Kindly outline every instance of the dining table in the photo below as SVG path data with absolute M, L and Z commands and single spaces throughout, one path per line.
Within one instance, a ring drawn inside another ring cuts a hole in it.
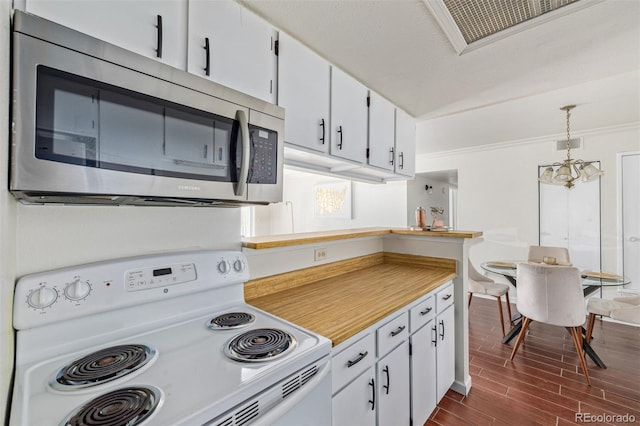
M 605 287 L 614 286 L 622 286 L 630 283 L 630 279 L 624 276 L 605 272 L 591 271 L 581 271 L 581 275 L 583 287 L 583 293 L 585 297 Z M 481 268 L 489 273 L 499 275 L 505 278 L 515 287 L 517 287 L 517 264 L 527 262 L 524 260 L 495 260 L 481 263 Z M 512 316 L 511 321 L 512 327 L 502 340 L 503 343 L 508 343 L 519 334 L 522 327 L 522 315 L 517 313 Z M 589 344 L 583 338 L 583 347 L 587 355 L 601 368 L 606 368 L 605 364 Z M 583 335 L 585 331 L 583 327 Z

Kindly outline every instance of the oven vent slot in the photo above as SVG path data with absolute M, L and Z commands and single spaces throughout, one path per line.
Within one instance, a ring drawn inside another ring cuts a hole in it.
M 259 415 L 259 410 L 258 401 L 254 401 L 251 405 L 239 411 L 235 416 L 236 420 L 234 425 L 240 426 L 246 423 Z
M 318 371 L 318 366 L 312 366 L 295 377 L 288 381 L 282 385 L 282 398 L 285 399 L 298 389 L 309 381 Z
M 303 385 L 309 381 L 312 377 L 316 375 L 318 371 L 318 367 L 317 366 L 313 366 L 301 374 L 301 385 Z
M 217 424 L 217 426 L 233 426 L 233 421 L 232 417 L 229 417 L 225 419 L 224 420 Z

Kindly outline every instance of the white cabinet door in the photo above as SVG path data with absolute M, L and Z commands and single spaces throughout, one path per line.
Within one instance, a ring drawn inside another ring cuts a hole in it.
M 410 338 L 412 351 L 411 358 L 411 410 L 413 423 L 417 425 L 423 425 L 437 405 L 436 384 L 436 343 L 437 329 L 435 320 L 432 320 L 416 332 Z
M 455 330 L 454 325 L 455 321 L 454 314 L 454 306 L 450 306 L 443 312 L 438 314 L 436 318 L 437 336 L 437 361 L 436 365 L 437 369 L 436 375 L 437 391 L 437 401 L 441 400 L 455 380 Z
M 278 70 L 278 104 L 286 109 L 285 130 L 285 141 L 306 148 L 326 154 L 329 150 L 330 130 L 329 114 L 330 102 L 330 78 L 331 68 L 329 63 L 299 42 L 286 34 L 280 32 L 279 39 Z
M 413 177 L 415 174 L 415 160 L 416 138 L 415 120 L 405 112 L 396 108 L 396 139 L 395 148 L 396 152 L 395 169 L 396 173 L 406 176 Z
M 367 109 L 366 100 L 368 92 L 365 86 L 336 67 L 332 67 L 331 88 L 331 148 L 330 153 L 335 156 L 351 160 L 364 164 L 365 160 L 367 137 Z
M 405 340 L 402 344 L 377 363 L 377 378 L 378 410 L 378 426 L 397 426 L 410 424 L 410 391 L 409 368 L 409 342 Z
M 209 78 L 221 84 L 275 104 L 277 91 L 276 82 L 277 59 L 274 49 L 277 33 L 269 23 L 232 0 L 207 1 L 203 0 L 189 0 L 188 21 L 189 25 L 188 48 L 188 71 L 201 76 Z
M 186 69 L 187 0 L 148 0 L 144 1 L 134 0 L 121 0 L 116 2 L 109 0 L 78 1 L 74 0 L 25 0 L 26 11 L 135 52 L 156 59 L 180 69 Z
M 378 395 L 376 393 L 373 367 L 369 367 L 366 371 L 346 387 L 334 396 L 332 400 L 332 426 L 371 426 L 375 424 L 375 415 Z
M 370 165 L 393 171 L 394 169 L 395 155 L 394 151 L 395 141 L 395 109 L 394 105 L 384 98 L 373 91 L 370 91 L 369 116 L 368 163 Z

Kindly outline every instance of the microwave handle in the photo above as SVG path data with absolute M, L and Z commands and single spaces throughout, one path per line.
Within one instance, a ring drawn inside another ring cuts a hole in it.
M 238 120 L 241 134 L 242 152 L 242 157 L 240 170 L 235 190 L 235 195 L 240 196 L 244 196 L 245 194 L 249 169 L 250 153 L 250 145 L 248 124 L 246 112 L 242 110 L 237 110 L 236 115 L 236 120 Z

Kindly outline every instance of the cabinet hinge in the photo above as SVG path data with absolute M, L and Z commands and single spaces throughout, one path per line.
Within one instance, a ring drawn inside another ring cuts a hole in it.
M 367 96 L 366 101 L 367 107 L 370 107 L 371 100 L 370 96 Z
M 368 148 L 366 148 L 366 158 L 368 159 L 370 155 L 370 149 Z
M 274 53 L 277 57 L 279 54 L 279 40 L 275 40 L 274 45 Z

